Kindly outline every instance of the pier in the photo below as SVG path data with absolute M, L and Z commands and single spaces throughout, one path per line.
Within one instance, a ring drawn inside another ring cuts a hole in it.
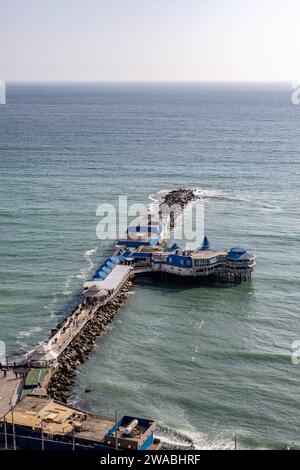
M 191 282 L 213 281 L 238 283 L 250 279 L 256 263 L 254 254 L 242 248 L 236 247 L 226 251 L 216 250 L 206 237 L 200 247 L 195 250 L 182 249 L 175 244 L 167 248 L 166 240 L 175 226 L 177 218 L 185 207 L 196 198 L 192 190 L 181 190 L 168 192 L 159 208 L 159 218 L 154 222 L 150 213 L 143 216 L 129 227 L 123 237 L 117 241 L 114 254 L 97 269 L 91 280 L 85 283 L 80 303 L 57 327 L 52 330 L 48 338 L 16 362 L 2 367 L 3 376 L 0 380 L 0 418 L 16 407 L 18 403 L 32 396 L 56 399 L 61 403 L 67 403 L 76 372 L 77 367 L 86 360 L 98 337 L 105 334 L 119 309 L 129 295 L 135 277 L 145 274 L 167 276 Z M 166 211 L 166 207 L 172 207 L 178 206 L 177 212 Z

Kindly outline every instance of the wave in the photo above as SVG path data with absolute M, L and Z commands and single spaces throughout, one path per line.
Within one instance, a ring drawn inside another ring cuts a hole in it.
M 49 314 L 49 318 L 54 318 L 56 317 L 57 305 L 58 297 L 59 293 L 55 292 L 53 295 L 52 301 L 48 304 L 46 304 L 45 303 L 44 308 Z
M 148 204 L 148 209 L 152 214 L 157 213 L 158 209 L 158 206 L 161 201 L 162 198 L 160 197 L 158 193 L 153 193 L 155 194 L 150 194 L 148 197 L 149 200 L 152 201 L 152 202 Z
M 152 202 L 157 203 L 158 203 L 159 199 L 160 198 L 156 197 L 156 194 L 152 195 L 154 194 L 150 194 L 148 197 Z
M 20 339 L 27 338 L 43 330 L 42 329 L 42 328 L 38 326 L 34 326 L 36 327 L 28 328 L 30 329 L 20 331 L 17 335 L 17 339 Z
M 255 200 L 252 195 L 248 193 L 238 192 L 230 192 L 223 190 L 217 190 L 209 189 L 197 188 L 193 190 L 195 195 L 200 198 L 206 199 L 210 199 L 234 201 L 242 202 L 246 203 L 250 205 L 258 206 L 260 211 L 268 211 L 281 212 L 283 211 L 282 207 L 278 205 L 274 205 L 264 201 Z
M 225 200 L 234 201 L 247 202 L 251 202 L 252 197 L 248 194 L 234 192 L 230 192 L 223 190 L 219 190 L 199 188 L 193 188 L 194 195 L 198 197 L 198 198 L 209 199 Z
M 232 430 L 222 431 L 213 436 L 209 436 L 197 431 L 177 430 L 173 430 L 163 425 L 159 425 L 156 435 L 161 439 L 163 449 L 164 448 L 170 449 L 199 450 L 234 450 L 235 446 L 235 435 L 241 435 L 241 433 L 233 433 Z M 247 448 L 239 442 L 237 447 L 241 448 Z
M 278 205 L 274 205 L 263 202 L 257 201 L 255 202 L 259 207 L 260 205 L 259 210 L 263 212 L 271 212 L 269 211 L 276 212 L 281 212 L 283 211 L 282 207 Z
M 85 251 L 84 256 L 84 257 L 88 264 L 88 266 L 81 269 L 79 273 L 76 276 L 78 279 L 85 280 L 87 279 L 88 275 L 94 267 L 95 265 L 93 261 L 92 262 L 91 257 L 97 250 L 96 246 L 95 248 L 92 248 Z
M 169 448 L 188 449 L 198 449 L 195 445 L 196 443 L 193 439 L 187 432 L 183 431 L 179 431 L 171 429 L 163 425 L 159 425 L 156 433 L 157 437 L 161 440 L 163 447 Z
M 67 279 L 64 286 L 63 294 L 67 296 L 72 294 L 72 291 L 70 287 L 72 279 L 73 279 L 73 275 L 70 275 Z
M 63 294 L 67 296 L 72 294 L 71 284 L 73 279 L 76 277 L 76 278 L 81 280 L 85 280 L 87 279 L 89 274 L 94 267 L 95 265 L 91 258 L 96 252 L 97 251 L 97 247 L 87 249 L 84 253 L 83 257 L 87 262 L 88 265 L 82 268 L 77 275 L 71 274 L 66 280 L 64 287 Z

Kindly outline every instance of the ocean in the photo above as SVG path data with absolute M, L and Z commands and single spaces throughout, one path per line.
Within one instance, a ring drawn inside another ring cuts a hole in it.
M 72 402 L 97 414 L 135 414 L 157 419 L 161 435 L 171 442 L 192 443 L 198 448 L 233 448 L 235 435 L 240 448 L 282 448 L 293 441 L 299 442 L 299 366 L 292 362 L 293 342 L 300 340 L 299 309 L 299 263 L 296 257 L 300 239 L 299 177 L 300 107 L 291 104 L 291 86 L 271 84 L 33 84 L 7 83 L 7 105 L 0 105 L 0 340 L 5 343 L 7 355 L 21 354 L 47 336 L 50 330 L 78 301 L 83 284 L 111 251 L 113 241 L 96 239 L 97 208 L 100 203 L 117 204 L 119 195 L 126 195 L 130 203 L 151 204 L 159 191 L 183 187 L 200 188 L 205 196 L 205 231 L 212 243 L 220 249 L 241 245 L 257 253 L 257 266 L 251 282 L 229 287 L 168 285 L 150 281 L 137 282 L 133 293 L 118 314 L 108 334 L 99 340 L 89 360 L 80 367 L 72 393 Z

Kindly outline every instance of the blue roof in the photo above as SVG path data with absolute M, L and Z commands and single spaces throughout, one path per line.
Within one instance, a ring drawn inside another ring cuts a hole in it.
M 253 258 L 253 253 L 245 250 L 241 251 L 231 251 L 231 249 L 227 256 L 227 259 L 234 261 L 239 260 L 237 261 L 249 260 Z
M 245 248 L 241 247 L 232 247 L 234 248 L 230 248 L 229 252 L 232 253 L 237 253 L 241 254 L 246 252 L 247 250 Z
M 113 269 L 116 265 L 116 263 L 111 261 L 110 259 L 109 262 L 108 260 L 106 264 L 109 268 Z
M 196 251 L 215 251 L 215 250 L 214 246 L 210 243 L 207 237 L 208 236 L 205 236 L 202 243 L 201 247 L 197 248 Z
M 171 247 L 172 250 L 175 250 L 180 249 L 180 248 L 175 242 Z
M 111 271 L 111 267 L 110 269 L 107 265 L 103 265 L 105 266 L 102 266 L 102 271 L 106 272 L 108 275 Z
M 102 271 L 98 272 L 93 278 L 95 280 L 104 280 L 107 276 L 107 274 Z
M 175 242 L 172 246 L 167 249 L 166 248 L 166 252 L 170 253 L 172 252 L 176 253 L 174 252 L 181 249 Z

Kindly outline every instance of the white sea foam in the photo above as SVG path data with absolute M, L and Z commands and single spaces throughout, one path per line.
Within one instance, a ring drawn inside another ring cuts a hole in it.
M 84 253 L 84 259 L 87 261 L 88 265 L 82 268 L 77 275 L 73 274 L 67 277 L 64 287 L 63 294 L 67 296 L 72 294 L 72 291 L 71 286 L 72 282 L 75 277 L 78 279 L 82 280 L 86 280 L 87 279 L 89 274 L 95 265 L 91 258 L 93 254 L 97 251 L 96 247 L 88 249 Z
M 257 201 L 256 204 L 261 207 L 259 207 L 259 210 L 263 212 L 281 212 L 283 211 L 282 207 L 278 205 L 274 205 L 263 202 Z
M 157 194 L 150 194 L 148 197 L 152 202 L 156 203 L 159 201 L 159 197 L 158 199 Z
M 64 286 L 63 294 L 67 296 L 67 295 L 71 295 L 72 293 L 72 291 L 70 287 L 72 279 L 73 279 L 73 275 L 70 275 L 67 279 Z
M 203 433 L 192 430 L 177 430 L 175 431 L 165 428 L 161 430 L 158 430 L 157 435 L 163 443 L 180 448 L 192 448 L 198 450 L 234 450 L 235 446 L 234 435 L 233 431 L 224 432 L 220 432 L 213 436 L 208 436 Z M 239 443 L 238 443 L 238 448 L 246 448 Z
M 234 201 L 249 202 L 250 202 L 252 198 L 249 194 L 242 192 L 231 192 L 223 190 L 209 189 L 199 188 L 195 188 L 193 191 L 195 195 L 196 196 L 200 198 L 207 199 L 214 199 Z
M 84 257 L 88 264 L 88 266 L 81 269 L 79 273 L 79 274 L 76 275 L 76 278 L 83 280 L 86 280 L 90 272 L 95 265 L 93 261 L 92 262 L 91 257 L 97 250 L 96 246 L 95 248 L 92 248 L 85 251 L 84 256 Z
M 84 257 L 88 257 L 87 258 L 94 254 L 97 250 L 96 246 L 95 248 L 92 248 L 85 251 L 84 256 Z
M 153 193 L 148 196 L 149 200 L 152 201 L 148 206 L 148 210 L 152 213 L 157 213 L 158 209 L 158 205 L 163 201 L 163 196 L 172 190 L 168 189 L 163 189 L 155 193 Z
M 35 327 L 29 328 L 30 329 L 20 331 L 17 335 L 17 339 L 20 339 L 29 337 L 43 330 L 42 329 L 42 328 L 38 326 L 33 326 Z
M 253 195 L 246 192 L 237 192 L 239 191 L 234 192 L 222 190 L 205 189 L 201 188 L 194 189 L 194 193 L 197 197 L 205 199 L 210 199 L 234 201 L 248 203 L 246 204 L 257 206 L 259 211 L 265 211 L 282 212 L 282 207 L 278 205 L 272 205 L 265 201 L 260 201 L 254 199 Z

